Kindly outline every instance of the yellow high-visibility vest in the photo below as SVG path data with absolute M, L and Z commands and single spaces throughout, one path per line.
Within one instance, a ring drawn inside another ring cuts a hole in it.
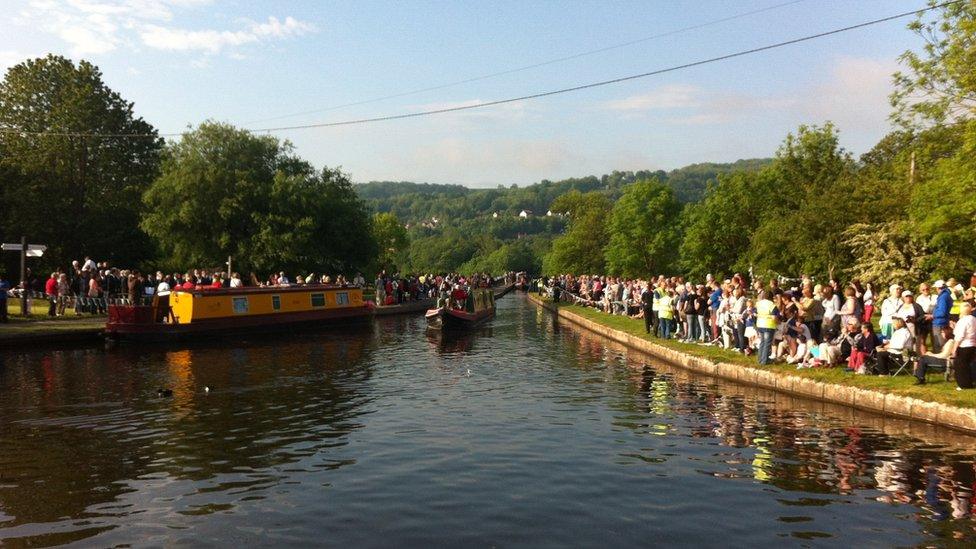
M 777 329 L 777 321 L 773 313 L 775 309 L 775 305 L 771 300 L 759 300 L 756 306 L 757 311 L 756 328 L 758 329 L 762 328 L 773 329 Z
M 659 288 L 655 288 L 653 291 L 652 307 L 652 311 L 656 312 L 660 311 L 661 292 Z
M 663 295 L 659 300 L 659 317 L 663 319 L 673 319 L 673 314 L 671 306 L 672 298 L 668 295 Z

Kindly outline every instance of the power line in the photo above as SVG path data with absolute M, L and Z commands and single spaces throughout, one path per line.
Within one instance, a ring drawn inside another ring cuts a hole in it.
M 249 124 L 265 122 L 330 111 L 428 92 L 489 79 L 525 71 L 630 46 L 649 41 L 734 20 L 804 2 L 805 0 L 793 0 L 783 3 L 689 26 L 642 38 L 615 44 L 592 50 L 582 52 L 514 68 L 428 87 L 322 108 L 298 112 L 272 117 L 247 121 L 242 124 Z
M 872 20 L 865 22 L 815 34 L 719 56 L 633 75 L 532 94 L 468 105 L 393 115 L 342 121 L 254 129 L 248 130 L 254 133 L 346 126 L 412 118 L 469 110 L 541 98 L 605 86 L 667 73 L 749 55 L 846 32 L 957 4 L 965 0 L 954 0 L 948 2 Z M 138 138 L 175 137 L 183 134 L 106 134 L 59 132 L 34 132 L 22 131 L 12 128 L 0 128 L 0 133 L 12 133 L 25 135 L 71 137 Z

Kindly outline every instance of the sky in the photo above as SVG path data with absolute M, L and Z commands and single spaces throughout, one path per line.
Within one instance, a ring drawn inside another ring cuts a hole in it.
M 813 34 L 923 7 L 925 0 L 585 1 L 430 1 L 388 2 L 161 0 L 0 0 L 0 71 L 28 58 L 54 53 L 98 64 L 108 85 L 134 104 L 134 111 L 163 133 L 178 133 L 210 119 L 256 130 L 402 114 L 492 101 L 644 73 Z M 696 162 L 725 162 L 773 155 L 787 133 L 804 124 L 836 123 L 844 148 L 861 155 L 890 130 L 888 96 L 901 52 L 920 48 L 920 39 L 906 28 L 910 17 L 782 48 L 588 90 L 460 112 L 350 126 L 266 131 L 294 143 L 297 153 L 318 166 L 341 167 L 354 181 L 399 180 L 490 187 L 601 174 L 615 170 L 672 169 Z

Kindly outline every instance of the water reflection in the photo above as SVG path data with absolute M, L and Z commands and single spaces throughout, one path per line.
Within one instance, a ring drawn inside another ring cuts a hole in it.
M 580 545 L 715 544 L 718 539 L 767 546 L 793 538 L 806 545 L 824 539 L 844 545 L 973 545 L 974 439 L 918 424 L 775 394 L 691 374 L 581 332 L 516 299 L 499 300 L 499 316 L 484 330 L 442 338 L 427 334 L 422 317 L 382 318 L 366 331 L 216 343 L 176 348 L 50 351 L 0 354 L 0 540 L 9 545 L 44 545 L 81 540 L 90 545 L 226 545 L 232 542 L 291 545 Z M 157 398 L 158 387 L 172 388 L 172 398 Z
M 315 341 L 258 345 L 227 350 L 207 347 L 142 354 L 139 350 L 123 347 L 108 353 L 96 350 L 51 352 L 42 359 L 39 369 L 8 361 L 2 373 L 2 408 L 5 420 L 0 427 L 0 505 L 4 538 L 27 544 L 65 543 L 113 528 L 113 519 L 145 505 L 144 494 L 149 490 L 166 503 L 167 513 L 205 514 L 232 509 L 240 501 L 263 500 L 266 491 L 290 475 L 273 471 L 327 469 L 356 463 L 344 458 L 330 458 L 333 449 L 347 445 L 349 434 L 361 426 L 359 418 L 370 399 L 363 390 L 371 375 L 365 356 L 368 339 L 322 338 Z M 165 368 L 146 372 L 140 367 L 157 359 Z M 156 387 L 172 388 L 173 398 L 157 398 Z M 208 394 L 202 390 L 207 385 L 215 388 Z
M 902 506 L 924 527 L 924 532 L 938 538 L 976 543 L 976 526 L 972 509 L 976 484 L 976 441 L 971 437 L 925 425 L 889 420 L 859 411 L 855 425 L 824 412 L 829 405 L 786 397 L 758 389 L 701 377 L 663 364 L 647 365 L 648 357 L 574 328 L 565 336 L 587 360 L 625 368 L 623 373 L 637 388 L 631 405 L 623 404 L 624 410 L 645 410 L 647 417 L 616 422 L 658 436 L 669 433 L 714 441 L 717 451 L 701 463 L 697 472 L 717 478 L 754 480 L 803 496 L 781 499 L 782 505 L 793 509 L 851 503 L 850 498 L 810 497 L 815 494 L 869 498 L 887 505 Z M 668 419 L 676 415 L 694 420 L 682 435 Z M 794 536 L 807 539 L 832 535 L 826 532 L 797 530 Z M 779 518 L 785 523 L 807 523 L 810 517 L 786 515 Z M 911 436 L 921 432 L 926 440 Z

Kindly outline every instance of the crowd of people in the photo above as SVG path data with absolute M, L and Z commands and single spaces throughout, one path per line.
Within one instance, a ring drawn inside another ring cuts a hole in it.
M 315 284 L 367 287 L 367 282 L 359 272 L 351 281 L 341 274 L 334 276 L 309 272 L 290 276 L 284 271 L 273 273 L 262 279 L 252 272 L 246 279 L 236 272 L 227 273 L 218 269 L 194 269 L 183 272 L 164 273 L 160 271 L 143 273 L 136 269 L 120 269 L 86 256 L 83 261 L 73 261 L 70 268 L 54 270 L 48 277 L 40 277 L 28 269 L 26 280 L 15 287 L 0 274 L 0 323 L 7 320 L 6 299 L 27 294 L 33 307 L 38 307 L 38 302 L 45 303 L 49 317 L 105 314 L 109 305 L 137 305 L 149 303 L 154 295 L 165 296 L 174 291 L 191 291 L 221 288 L 258 287 L 282 287 Z M 455 273 L 443 274 L 389 274 L 384 270 L 378 274 L 374 282 L 375 302 L 380 305 L 395 305 L 414 301 L 442 299 L 446 303 L 464 303 L 468 287 L 493 284 L 494 280 L 489 274 L 477 274 L 467 277 Z M 514 279 L 514 275 L 510 273 L 506 277 Z
M 844 366 L 850 373 L 885 375 L 912 372 L 918 384 L 925 384 L 928 371 L 939 370 L 953 374 L 959 389 L 972 389 L 976 380 L 976 318 L 973 314 L 976 291 L 976 272 L 967 287 L 953 278 L 919 285 L 916 291 L 894 283 L 883 291 L 855 279 L 845 285 L 834 279 L 822 284 L 805 275 L 797 279 L 746 280 L 740 273 L 721 281 L 709 275 L 699 285 L 680 277 L 663 277 L 647 280 L 591 275 L 564 275 L 543 280 L 539 291 L 545 290 L 555 301 L 567 301 L 600 309 L 607 313 L 643 319 L 646 332 L 656 337 L 717 346 L 748 355 L 755 355 L 760 366 L 779 361 L 801 368 Z

